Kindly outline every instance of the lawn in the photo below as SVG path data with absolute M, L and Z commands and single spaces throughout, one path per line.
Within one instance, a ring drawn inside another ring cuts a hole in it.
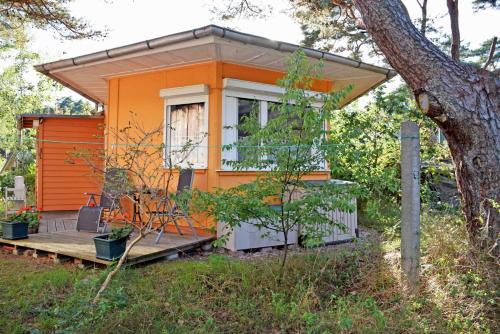
M 498 332 L 497 273 L 487 262 L 467 253 L 467 243 L 457 218 L 433 217 L 425 223 L 423 233 L 423 263 L 422 284 L 418 293 L 412 296 L 404 292 L 400 284 L 398 270 L 398 241 L 372 232 L 369 238 L 351 245 L 335 246 L 307 251 L 294 251 L 288 264 L 286 276 L 282 281 L 276 275 L 279 265 L 276 257 L 268 256 L 240 259 L 227 255 L 219 254 L 156 264 L 122 271 L 97 306 L 91 306 L 90 301 L 107 271 L 90 269 L 82 270 L 70 265 L 56 265 L 35 259 L 0 253 L 0 332 L 11 333 L 288 333 L 491 333 Z

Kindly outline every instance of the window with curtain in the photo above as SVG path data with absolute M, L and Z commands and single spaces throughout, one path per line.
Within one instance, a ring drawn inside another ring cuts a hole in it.
M 168 106 L 167 111 L 167 123 L 166 164 L 168 164 L 168 158 L 170 155 L 173 165 L 183 161 L 183 165 L 190 165 L 196 168 L 205 168 L 207 165 L 207 139 L 205 114 L 205 105 L 202 101 L 201 103 L 195 103 L 172 105 Z

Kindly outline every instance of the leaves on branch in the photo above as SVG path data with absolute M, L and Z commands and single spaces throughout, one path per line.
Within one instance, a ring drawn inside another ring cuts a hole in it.
M 222 0 L 222 2 L 218 4 L 214 5 L 210 8 L 210 12 L 218 19 L 223 21 L 227 21 L 235 19 L 240 17 L 255 18 L 263 18 L 272 13 L 274 7 L 264 2 L 260 2 L 245 0 Z
M 73 0 L 25 0 L 21 1 L 11 0 L 0 0 L 0 30 L 12 30 L 18 28 L 25 28 L 28 24 L 40 29 L 50 29 L 56 32 L 61 38 L 68 39 L 97 38 L 105 36 L 105 32 L 92 29 L 88 23 L 81 18 L 73 16 L 70 12 L 67 6 Z
M 473 3 L 473 7 L 475 11 L 483 10 L 489 8 L 499 9 L 500 7 L 500 2 L 496 0 L 474 0 Z

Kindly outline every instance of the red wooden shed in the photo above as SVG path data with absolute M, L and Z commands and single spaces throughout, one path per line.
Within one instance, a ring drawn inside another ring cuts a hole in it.
M 74 153 L 79 152 L 92 153 L 93 156 L 99 156 L 104 148 L 103 124 L 105 119 L 101 116 L 28 114 L 24 114 L 19 117 L 19 128 L 36 128 L 36 206 L 41 211 L 52 211 L 77 210 L 88 201 L 85 192 L 100 192 L 102 180 L 93 173 L 93 168 L 81 158 L 75 158 Z

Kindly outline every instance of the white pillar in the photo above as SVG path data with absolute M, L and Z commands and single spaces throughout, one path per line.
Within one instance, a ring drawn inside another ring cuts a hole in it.
M 402 201 L 401 240 L 401 262 L 403 273 L 403 279 L 409 284 L 411 288 L 415 287 L 418 282 L 420 259 L 420 159 L 419 126 L 414 122 L 406 121 L 401 124 L 401 179 Z

